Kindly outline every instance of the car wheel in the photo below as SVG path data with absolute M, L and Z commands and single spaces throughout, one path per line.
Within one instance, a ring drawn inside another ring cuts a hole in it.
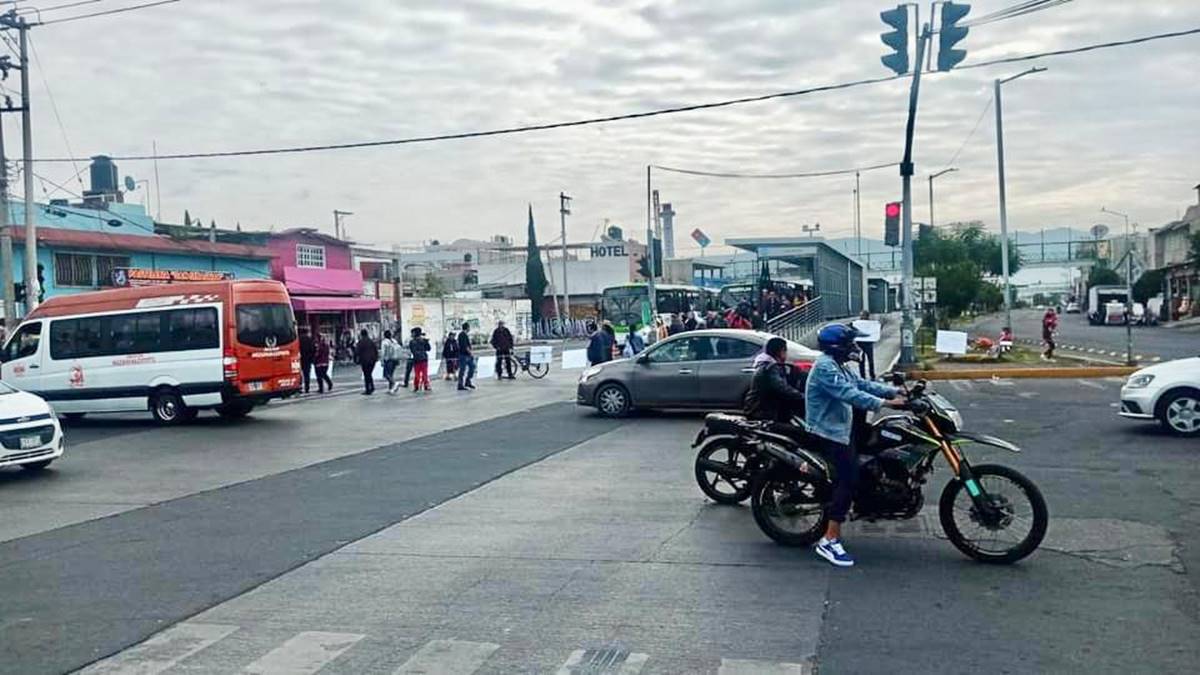
M 47 468 L 51 464 L 53 460 L 43 460 L 41 461 L 33 462 L 20 465 L 20 468 L 29 472 L 39 472 Z
M 1192 390 L 1181 390 L 1167 394 L 1159 405 L 1158 418 L 1165 429 L 1174 434 L 1188 437 L 1200 435 L 1200 391 Z
M 604 385 L 598 389 L 595 398 L 596 407 L 604 416 L 615 418 L 628 414 L 631 404 L 629 392 L 624 386 L 611 383 Z
M 195 417 L 196 411 L 188 409 L 177 391 L 169 389 L 163 389 L 156 393 L 150 400 L 150 408 L 153 416 L 158 423 L 167 426 L 180 424 Z

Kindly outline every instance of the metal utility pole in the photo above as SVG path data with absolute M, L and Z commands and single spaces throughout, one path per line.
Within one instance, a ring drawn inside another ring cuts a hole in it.
M 912 150 L 921 74 L 920 65 L 925 57 L 925 50 L 931 35 L 930 26 L 924 26 L 917 44 L 916 67 L 913 71 L 906 131 L 905 151 L 900 167 L 900 172 L 902 179 L 902 261 L 903 271 L 901 337 L 901 349 L 899 363 L 904 366 L 910 366 L 916 363 L 914 344 L 913 299 L 912 287 L 914 278 L 913 269 L 912 197 L 911 180 L 914 173 L 912 158 Z
M 647 206 L 647 252 L 646 257 L 650 274 L 648 278 L 648 294 L 650 305 L 651 322 L 657 314 L 655 275 L 654 238 L 654 222 L 652 192 L 651 165 L 647 165 L 646 173 L 647 179 L 646 192 Z
M 1126 250 L 1125 254 L 1126 260 L 1126 290 L 1127 296 L 1125 309 L 1127 341 L 1127 352 L 1126 365 L 1135 365 L 1133 350 L 1132 325 L 1132 306 L 1133 300 L 1132 296 L 1133 252 L 1133 242 L 1131 238 L 1129 218 L 1127 214 L 1101 207 L 1102 212 L 1124 218 L 1125 230 Z
M 934 179 L 948 173 L 958 171 L 958 168 L 947 168 L 928 177 L 929 183 L 929 226 L 934 228 L 934 196 L 933 183 Z
M 28 44 L 27 36 L 29 27 L 22 17 L 16 22 L 19 33 L 23 137 L 24 205 L 25 242 L 26 314 L 38 307 L 41 290 L 38 282 L 36 225 L 34 219 L 33 157 L 31 125 Z
M 4 327 L 10 331 L 16 324 L 15 298 L 13 284 L 13 256 L 11 235 L 8 229 L 9 223 L 8 178 L 6 158 L 3 135 L 3 126 L 0 122 L 0 285 L 3 295 Z
M 560 211 L 562 267 L 563 289 L 562 291 L 565 314 L 563 318 L 569 325 L 570 317 L 570 303 L 567 276 L 567 238 L 565 228 L 565 217 L 571 213 L 570 208 L 570 204 L 571 198 L 560 191 Z M 564 337 L 569 337 L 567 329 L 567 325 L 564 325 Z
M 1035 67 L 1011 77 L 994 81 L 994 101 L 996 125 L 1000 215 L 1001 259 L 1003 282 L 1003 296 L 1005 315 L 1005 325 L 1011 329 L 1012 325 L 1011 314 L 1011 296 L 1009 262 L 1009 245 L 1007 224 L 1006 187 L 1004 164 L 1001 85 L 1027 75 L 1041 72 L 1047 69 Z
M 854 206 L 855 212 L 854 217 L 857 254 L 860 264 L 862 261 L 862 242 L 861 219 L 861 191 L 860 174 L 857 170 L 855 173 L 855 185 L 854 194 L 855 202 Z

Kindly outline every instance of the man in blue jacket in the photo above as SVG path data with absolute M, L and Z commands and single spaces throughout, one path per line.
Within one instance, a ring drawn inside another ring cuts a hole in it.
M 855 561 L 845 550 L 841 540 L 841 525 L 850 509 L 858 479 L 858 460 L 851 433 L 854 408 L 866 411 L 877 411 L 884 406 L 899 408 L 907 403 L 896 389 L 863 379 L 845 364 L 858 356 L 857 338 L 861 334 L 850 325 L 832 324 L 821 329 L 818 335 L 818 346 L 823 353 L 816 361 L 808 376 L 805 393 L 806 403 L 806 424 L 818 448 L 833 466 L 834 474 L 832 501 L 828 508 L 829 520 L 825 534 L 815 547 L 815 552 L 835 566 L 852 567 Z

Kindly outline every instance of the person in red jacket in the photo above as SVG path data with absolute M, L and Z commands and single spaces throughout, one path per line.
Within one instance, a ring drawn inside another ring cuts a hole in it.
M 1054 339 L 1058 326 L 1058 318 L 1053 308 L 1047 308 L 1042 321 L 1042 335 L 1046 348 L 1042 355 L 1043 360 L 1053 360 L 1054 352 L 1056 346 Z

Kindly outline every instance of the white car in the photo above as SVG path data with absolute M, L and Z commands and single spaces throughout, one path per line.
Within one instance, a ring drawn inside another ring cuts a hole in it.
M 1065 307 L 1065 313 L 1080 313 L 1081 309 L 1078 302 L 1068 302 Z
M 1137 371 L 1130 376 L 1121 390 L 1120 415 L 1128 418 L 1148 420 L 1158 419 L 1168 431 L 1178 435 L 1191 437 L 1200 435 L 1200 356 L 1157 364 Z
M 64 453 L 64 439 L 58 417 L 50 406 L 39 396 L 18 390 L 0 380 L 0 467 L 17 466 L 30 471 L 40 471 Z

